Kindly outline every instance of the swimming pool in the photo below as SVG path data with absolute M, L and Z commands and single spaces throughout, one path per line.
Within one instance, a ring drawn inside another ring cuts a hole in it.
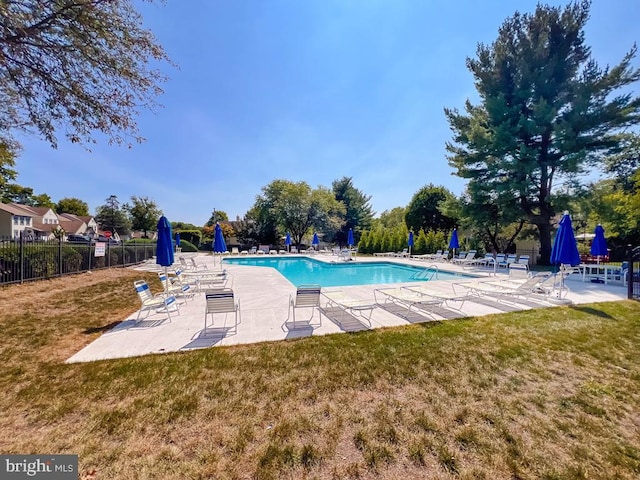
M 318 284 L 323 287 L 347 286 L 410 282 L 436 280 L 432 270 L 425 268 L 388 262 L 360 262 L 328 263 L 304 257 L 291 258 L 285 257 L 263 258 L 225 258 L 222 262 L 228 264 L 267 267 L 274 268 L 295 286 L 306 284 Z M 439 270 L 437 280 L 459 279 L 465 277 L 473 278 L 473 276 Z

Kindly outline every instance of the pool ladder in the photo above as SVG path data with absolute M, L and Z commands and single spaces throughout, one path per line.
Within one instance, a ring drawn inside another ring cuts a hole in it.
M 423 270 L 412 275 L 411 280 L 420 280 L 429 281 L 438 279 L 438 266 L 432 265 Z

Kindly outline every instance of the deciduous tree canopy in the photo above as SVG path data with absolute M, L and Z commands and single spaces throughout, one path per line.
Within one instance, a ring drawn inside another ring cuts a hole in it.
M 135 119 L 141 107 L 149 108 L 155 105 L 155 97 L 161 92 L 159 85 L 164 79 L 159 71 L 151 67 L 151 63 L 169 60 L 164 51 L 157 43 L 151 32 L 142 27 L 142 19 L 130 0 L 5 0 L 0 3 L 0 137 L 11 138 L 11 131 L 22 130 L 38 133 L 55 148 L 60 129 L 73 142 L 90 143 L 95 141 L 95 132 L 101 132 L 112 142 L 119 144 L 142 140 L 137 128 Z

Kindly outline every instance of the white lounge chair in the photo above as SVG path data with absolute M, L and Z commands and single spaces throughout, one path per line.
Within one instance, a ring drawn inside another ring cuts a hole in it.
M 462 313 L 461 309 L 464 303 L 469 297 L 468 292 L 462 293 L 457 293 L 454 291 L 447 293 L 425 285 L 419 285 L 413 286 L 400 287 L 404 289 L 419 293 L 424 296 L 430 297 L 441 300 L 450 308 L 460 311 L 463 315 L 467 314 Z M 451 302 L 458 302 L 461 304 L 457 307 L 452 305 Z
M 382 308 L 398 315 L 408 320 L 412 317 L 412 313 L 416 313 L 420 314 L 425 313 L 433 318 L 433 307 L 441 307 L 445 299 L 426 296 L 418 292 L 399 287 L 397 288 L 391 287 L 389 288 L 374 289 L 374 296 L 377 304 Z
M 474 261 L 477 250 L 471 250 L 462 258 L 455 258 L 450 261 L 454 264 L 461 265 L 465 265 L 470 263 Z
M 517 296 L 534 299 L 544 297 L 549 297 L 553 291 L 553 287 L 548 283 L 551 276 L 547 271 L 530 277 L 523 281 L 513 280 L 499 280 L 454 282 L 453 287 L 459 286 L 469 290 L 470 294 L 481 296 L 485 295 L 494 297 L 507 298 Z
M 370 327 L 372 327 L 370 321 L 372 313 L 376 306 L 375 300 L 370 300 L 355 298 L 346 294 L 341 290 L 337 290 L 329 291 L 325 290 L 322 294 L 327 300 L 327 307 L 336 307 L 353 316 L 359 316 L 365 319 Z

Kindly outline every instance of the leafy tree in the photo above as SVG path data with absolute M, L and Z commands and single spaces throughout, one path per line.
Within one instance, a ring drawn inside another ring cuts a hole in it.
M 618 136 L 620 147 L 620 151 L 606 159 L 606 171 L 613 176 L 617 187 L 627 192 L 634 192 L 636 188 L 634 178 L 640 168 L 640 135 L 626 132 Z
M 340 228 L 345 210 L 344 205 L 336 200 L 332 192 L 322 187 L 313 190 L 306 182 L 299 182 L 295 183 L 287 180 L 275 180 L 262 189 L 262 193 L 257 197 L 256 202 L 252 210 L 257 222 L 265 221 L 269 228 L 276 226 L 279 237 L 287 232 L 291 234 L 292 242 L 297 245 L 301 243 L 304 236 L 313 228 L 326 234 L 334 232 Z
M 371 196 L 366 195 L 354 187 L 352 177 L 344 177 L 332 183 L 332 190 L 336 200 L 343 203 L 345 207 L 344 221 L 342 226 L 336 233 L 334 240 L 340 244 L 346 244 L 348 237 L 349 228 L 353 229 L 354 236 L 358 237 L 360 232 L 370 228 L 373 217 L 373 211 L 370 202 Z
M 131 205 L 124 205 L 124 210 L 128 211 L 131 227 L 135 230 L 140 230 L 144 232 L 144 238 L 147 238 L 148 231 L 153 231 L 156 229 L 158 221 L 162 213 L 155 202 L 147 197 L 143 197 L 131 196 Z
M 95 220 L 100 226 L 103 231 L 108 231 L 122 235 L 127 235 L 130 231 L 131 226 L 126 212 L 121 206 L 116 195 L 112 195 L 107 199 L 105 204 L 96 208 Z
M 12 167 L 15 167 L 15 153 L 13 148 L 5 142 L 0 142 L 0 202 L 5 203 L 11 203 L 7 196 L 7 188 L 17 177 L 17 171 Z
M 386 210 L 382 212 L 378 221 L 383 227 L 389 228 L 397 226 L 405 223 L 405 219 L 406 209 L 403 207 L 395 207 L 390 210 Z
M 441 204 L 442 211 L 449 216 L 457 217 L 461 226 L 466 230 L 473 232 L 473 236 L 481 241 L 489 251 L 504 252 L 510 251 L 514 244 L 515 240 L 523 230 L 526 220 L 525 216 L 514 201 L 503 198 L 499 198 L 497 194 L 481 183 L 474 182 L 469 184 L 460 198 L 450 198 Z
M 29 206 L 38 207 L 47 207 L 55 210 L 55 205 L 48 194 L 40 194 L 38 195 L 34 194 L 33 189 L 29 187 L 25 187 L 13 183 L 5 185 L 3 196 L 3 203 L 16 203 Z
M 447 144 L 449 162 L 458 176 L 468 179 L 470 184 L 482 183 L 500 198 L 511 198 L 529 222 L 537 227 L 541 248 L 541 263 L 548 263 L 551 250 L 552 220 L 557 210 L 554 204 L 554 187 L 565 181 L 576 180 L 589 167 L 620 147 L 615 135 L 640 119 L 640 99 L 628 93 L 617 94 L 620 88 L 628 86 L 640 79 L 640 70 L 630 67 L 637 50 L 634 46 L 614 68 L 601 68 L 592 60 L 589 49 L 584 43 L 584 27 L 588 19 L 590 2 L 583 1 L 573 3 L 564 8 L 538 5 L 534 14 L 516 14 L 503 23 L 496 41 L 491 45 L 479 44 L 476 59 L 468 58 L 467 65 L 473 76 L 482 103 L 473 105 L 467 100 L 464 115 L 453 109 L 444 109 L 454 135 L 453 141 Z
M 81 216 L 89 216 L 89 208 L 87 203 L 77 198 L 71 197 L 66 197 L 59 200 L 55 206 L 55 211 L 60 214 L 61 213 L 67 213 L 76 215 Z
M 221 210 L 215 210 L 215 208 L 212 212 L 210 219 L 205 223 L 205 226 L 210 227 L 215 226 L 215 224 L 221 222 L 225 222 L 229 220 L 227 213 Z
M 2 4 L 0 39 L 0 103 L 0 134 L 7 138 L 13 130 L 38 131 L 54 148 L 57 144 L 56 131 L 63 130 L 72 142 L 94 143 L 94 132 L 104 133 L 114 144 L 129 143 L 128 137 L 141 142 L 134 118 L 138 113 L 140 106 L 154 107 L 154 97 L 161 92 L 158 84 L 165 79 L 153 66 L 159 61 L 168 61 L 166 54 L 149 31 L 142 28 L 142 19 L 130 0 L 63 0 L 53 1 L 31 0 L 4 0 Z
M 444 187 L 430 184 L 423 187 L 415 193 L 406 209 L 405 216 L 405 221 L 409 229 L 416 231 L 421 229 L 428 230 L 449 230 L 455 227 L 457 220 L 442 213 L 440 209 L 440 204 L 446 200 L 452 198 L 453 194 Z
M 189 230 L 198 230 L 202 228 L 193 224 L 177 221 L 179 222 L 170 222 L 172 227 L 173 232 L 174 231 Z

